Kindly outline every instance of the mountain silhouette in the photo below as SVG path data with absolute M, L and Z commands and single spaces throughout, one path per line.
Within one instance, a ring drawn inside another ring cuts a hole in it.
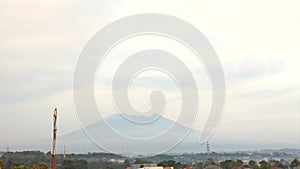
M 78 153 L 99 152 L 104 151 L 101 143 L 109 146 L 108 150 L 118 154 L 126 153 L 127 154 L 150 154 L 160 152 L 164 152 L 164 147 L 170 147 L 170 145 L 174 145 L 174 141 L 179 142 L 178 138 L 186 138 L 170 151 L 175 152 L 194 152 L 198 147 L 197 143 L 200 132 L 192 129 L 188 134 L 189 129 L 180 124 L 179 124 L 174 121 L 157 114 L 154 114 L 150 116 L 129 115 L 119 114 L 113 114 L 88 126 L 83 129 L 80 129 L 65 135 L 59 136 L 57 142 L 58 147 L 66 146 L 68 153 Z M 155 138 L 160 139 L 157 143 L 144 144 L 124 142 L 115 136 L 118 135 L 139 139 Z M 107 126 L 111 127 L 114 134 L 104 132 L 103 129 Z M 167 132 L 168 136 L 167 139 L 161 139 L 159 135 Z M 42 144 L 52 142 L 50 141 L 44 141 Z M 143 152 L 138 150 L 143 146 Z M 176 129 L 170 132 L 171 127 Z M 37 144 L 41 147 L 45 147 L 43 145 Z M 142 121 L 148 123 L 139 123 Z M 187 134 L 187 137 L 183 137 Z

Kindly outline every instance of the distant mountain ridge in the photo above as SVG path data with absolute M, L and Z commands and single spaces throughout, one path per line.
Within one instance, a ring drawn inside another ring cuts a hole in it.
M 140 155 L 135 153 L 135 149 L 144 145 L 145 151 L 140 154 L 150 154 L 159 151 L 163 147 L 172 143 L 172 137 L 178 136 L 178 134 L 187 129 L 183 126 L 173 121 L 162 116 L 158 116 L 151 126 L 147 125 L 138 125 L 125 119 L 119 114 L 114 114 L 96 122 L 84 128 L 97 140 L 100 140 L 114 148 L 112 153 L 123 154 L 131 154 Z M 261 150 L 266 152 L 275 150 L 274 148 L 284 147 L 293 148 L 298 148 L 299 144 L 295 145 L 267 143 L 260 142 L 259 140 L 255 141 L 248 141 L 247 138 L 243 138 L 237 135 L 233 137 L 227 137 L 226 136 L 214 135 L 210 142 L 212 151 L 219 152 L 250 151 L 254 151 Z M 67 153 L 77 153 L 100 152 L 104 152 L 104 150 L 99 148 L 86 134 L 82 129 L 80 129 L 73 132 L 58 137 L 57 142 L 57 152 L 62 154 L 64 145 L 67 147 Z M 171 133 L 171 135 L 168 139 L 160 141 L 161 143 L 154 144 L 140 145 L 132 143 L 124 143 L 117 138 L 113 137 L 108 133 L 103 132 L 102 128 L 106 123 L 110 124 L 113 128 L 122 134 L 132 137 L 142 137 L 156 136 L 161 132 L 166 130 L 171 126 L 175 126 L 177 132 Z M 190 130 L 190 132 L 186 138 L 174 148 L 167 152 L 161 152 L 164 153 L 177 153 L 206 152 L 206 145 L 198 143 L 200 131 L 194 130 Z M 52 148 L 52 143 L 51 136 L 49 135 L 49 139 L 37 141 L 26 145 L 20 145 L 10 146 L 11 149 L 16 151 L 23 150 L 40 150 L 46 152 L 50 151 Z M 128 116 L 129 119 L 139 120 L 140 118 L 145 121 L 153 120 L 158 115 L 156 114 L 149 116 Z M 1 149 L 5 150 L 6 146 Z M 52 134 L 50 130 L 49 134 Z
M 113 147 L 115 152 L 120 152 L 125 151 L 128 153 L 134 152 L 137 146 L 146 146 L 144 145 L 137 145 L 129 143 L 125 143 L 119 142 L 118 138 L 115 137 L 109 133 L 102 133 L 101 129 L 107 124 L 119 133 L 119 134 L 134 138 L 136 138 L 159 137 L 159 134 L 167 130 L 171 127 L 176 127 L 176 133 L 170 133 L 170 138 L 162 141 L 159 145 L 147 145 L 150 147 L 143 153 L 148 153 L 157 152 L 156 147 L 159 148 L 173 143 L 174 138 L 189 129 L 173 121 L 162 116 L 155 114 L 151 116 L 128 116 L 128 118 L 136 120 L 142 119 L 148 121 L 155 119 L 151 124 L 137 124 L 130 121 L 123 117 L 119 114 L 115 114 L 108 117 L 86 127 L 85 126 L 85 130 L 95 141 L 100 140 L 106 144 L 111 145 L 108 147 Z M 83 130 L 78 130 L 68 134 L 62 136 L 58 138 L 58 144 L 63 144 L 68 147 L 68 151 L 85 153 L 88 152 L 100 151 L 99 147 L 91 141 Z M 197 141 L 199 133 L 199 131 L 191 130 L 188 137 L 177 147 L 181 151 L 193 151 L 197 145 Z

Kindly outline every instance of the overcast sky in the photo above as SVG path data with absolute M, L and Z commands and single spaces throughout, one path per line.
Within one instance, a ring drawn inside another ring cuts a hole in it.
M 80 128 L 76 118 L 73 102 L 72 87 L 73 75 L 76 63 L 81 51 L 88 40 L 99 30 L 104 26 L 122 17 L 142 13 L 160 13 L 172 15 L 185 20 L 197 27 L 208 39 L 214 47 L 223 66 L 227 85 L 226 107 L 222 121 L 212 140 L 222 139 L 228 142 L 245 142 L 259 144 L 269 144 L 275 148 L 282 147 L 300 147 L 300 68 L 300 40 L 300 1 L 285 1 L 208 1 L 140 0 L 123 1 L 119 0 L 57 1 L 8 1 L 0 0 L 0 105 L 1 110 L 0 133 L 0 151 L 10 146 L 28 144 L 51 137 L 52 113 L 54 107 L 59 107 L 59 136 Z M 126 56 L 134 51 L 143 49 L 148 45 L 158 45 L 179 55 L 183 59 L 189 58 L 186 49 L 166 39 L 157 40 L 155 36 L 134 39 L 126 44 L 122 44 L 111 53 L 111 58 L 118 56 Z M 176 91 L 170 79 L 163 75 L 151 72 L 138 79 L 131 95 L 138 99 L 133 100 L 137 109 L 144 110 L 148 103 L 143 101 L 147 94 L 141 92 L 139 82 L 146 82 L 150 81 L 149 85 L 164 84 L 158 87 L 164 88 L 171 98 L 177 98 Z M 195 73 L 199 75 L 197 80 L 203 101 L 202 115 L 196 124 L 195 128 L 201 130 L 210 102 L 209 82 L 203 67 L 199 66 L 191 60 L 187 60 Z M 99 102 L 109 96 L 106 81 L 100 78 L 96 79 L 96 98 Z M 112 69 L 121 59 L 117 58 L 106 64 Z M 111 71 L 108 67 L 103 73 L 103 77 L 110 79 Z M 168 112 L 175 112 L 177 100 L 175 99 Z M 166 117 L 176 120 L 176 114 L 168 113 Z M 143 45 L 133 45 L 143 41 Z M 112 112 L 105 112 L 105 117 Z M 166 83 L 171 86 L 165 87 Z

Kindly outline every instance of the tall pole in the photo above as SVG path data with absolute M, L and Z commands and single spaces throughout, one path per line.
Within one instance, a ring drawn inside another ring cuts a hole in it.
M 55 151 L 56 145 L 56 133 L 57 129 L 56 125 L 57 115 L 57 108 L 54 109 L 53 118 L 53 140 L 52 155 L 52 169 L 56 169 L 56 155 L 55 157 L 56 153 Z
M 211 160 L 210 153 L 210 146 L 208 140 L 206 145 L 207 151 L 207 159 L 208 161 Z
M 66 146 L 64 144 L 64 154 L 63 157 L 65 161 L 66 158 Z
M 210 153 L 210 146 L 208 140 L 206 144 L 207 151 L 207 155 L 211 154 Z

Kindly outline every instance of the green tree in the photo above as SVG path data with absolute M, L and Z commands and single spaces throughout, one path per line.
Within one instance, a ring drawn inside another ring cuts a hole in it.
M 127 159 L 125 159 L 123 164 L 123 168 L 126 169 L 124 168 L 130 167 L 130 161 Z
M 280 161 L 274 160 L 272 164 L 273 167 L 286 168 L 284 166 Z
M 87 161 L 83 160 L 79 160 L 73 161 L 69 160 L 65 160 L 62 162 L 61 169 L 88 169 L 88 166 Z
M 49 169 L 49 167 L 47 163 L 40 163 L 36 166 L 32 168 L 34 169 Z
M 13 166 L 12 169 L 30 169 L 24 165 L 16 165 L 18 166 Z
M 3 162 L 4 161 L 0 160 L 0 169 L 4 169 Z
M 269 163 L 264 160 L 259 162 L 260 166 L 260 169 L 270 169 L 271 167 L 270 163 Z
M 237 160 L 236 165 L 236 167 L 243 167 L 243 161 L 241 160 Z
M 221 168 L 226 169 L 231 169 L 236 166 L 236 162 L 232 160 L 224 160 L 226 161 L 222 161 L 220 164 Z
M 288 165 L 290 165 L 288 161 L 284 159 L 281 159 L 280 162 L 282 164 L 284 168 L 284 169 L 288 169 L 290 166 Z
M 250 168 L 257 169 L 260 167 L 258 166 L 256 161 L 252 160 L 250 160 L 249 163 Z
M 290 167 L 293 168 L 299 166 L 299 160 L 297 159 L 295 159 L 291 162 Z
M 138 164 L 149 163 L 153 163 L 149 161 L 148 161 L 145 159 L 140 158 L 136 158 L 134 162 L 134 164 Z

